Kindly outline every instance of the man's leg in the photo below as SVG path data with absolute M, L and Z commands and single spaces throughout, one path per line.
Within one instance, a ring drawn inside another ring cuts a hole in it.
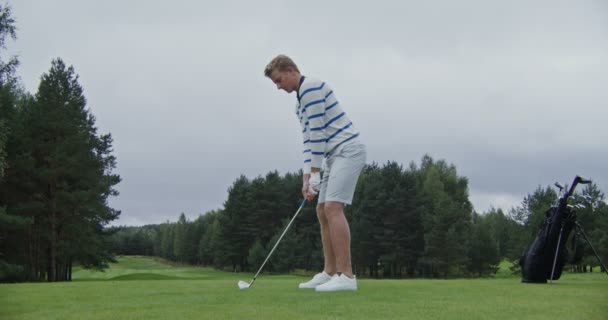
M 324 259 L 324 270 L 327 274 L 332 275 L 336 273 L 336 256 L 335 256 L 331 238 L 330 229 L 328 220 L 326 216 L 325 203 L 319 203 L 316 208 L 318 219 L 320 224 L 322 243 L 323 247 Z
M 323 212 L 329 228 L 329 233 L 332 247 L 335 258 L 336 270 L 341 275 L 332 277 L 328 282 L 319 285 L 314 288 L 316 292 L 357 291 L 357 282 L 352 272 L 350 252 L 350 232 L 348 224 L 343 212 L 344 203 L 335 201 L 326 201 Z
M 327 223 L 330 241 L 328 241 L 332 248 L 331 254 L 335 258 L 334 263 L 335 271 L 340 272 L 351 278 L 353 277 L 351 261 L 350 242 L 350 231 L 348 223 L 343 212 L 344 204 L 340 202 L 330 201 L 325 203 L 323 213 Z M 323 240 L 325 248 L 326 242 Z M 326 267 L 327 265 L 327 255 L 326 258 Z
M 351 239 L 349 226 L 344 213 L 344 204 L 351 204 L 359 175 L 365 163 L 366 154 L 365 147 L 360 144 L 355 145 L 344 145 L 343 149 L 338 149 L 334 155 L 330 155 L 327 162 L 331 172 L 325 176 L 327 183 L 320 193 L 324 201 L 319 196 L 319 201 L 324 204 L 323 210 L 318 210 L 326 221 L 329 232 L 329 243 L 332 248 L 336 271 L 342 274 L 338 277 L 334 277 L 328 282 L 315 287 L 316 292 L 357 291 L 357 282 L 352 270 L 350 246 Z

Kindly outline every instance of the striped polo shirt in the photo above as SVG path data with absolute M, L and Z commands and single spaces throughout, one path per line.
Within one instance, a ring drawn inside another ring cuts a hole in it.
M 303 136 L 304 174 L 311 173 L 311 167 L 321 168 L 323 159 L 325 155 L 341 144 L 357 137 L 359 133 L 354 127 L 349 118 L 343 110 L 334 93 L 327 83 L 314 79 L 302 76 L 300 80 L 300 87 L 298 91 L 298 102 L 296 106 L 296 114 L 301 124 Z

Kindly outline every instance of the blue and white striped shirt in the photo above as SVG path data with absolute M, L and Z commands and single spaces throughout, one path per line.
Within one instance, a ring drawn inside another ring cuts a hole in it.
M 298 91 L 298 102 L 296 106 L 296 114 L 302 126 L 304 154 L 304 166 L 303 171 L 305 175 L 311 172 L 311 167 L 321 168 L 324 156 L 339 145 L 345 142 L 356 138 L 359 134 L 346 114 L 339 103 L 332 89 L 324 82 L 302 76 L 300 82 L 300 87 Z

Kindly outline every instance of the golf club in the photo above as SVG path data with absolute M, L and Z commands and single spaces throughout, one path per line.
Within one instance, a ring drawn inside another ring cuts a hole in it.
M 238 286 L 240 290 L 244 290 L 250 288 L 253 284 L 266 263 L 280 242 L 283 237 L 286 233 L 297 216 L 301 210 L 305 205 L 306 205 L 307 201 L 305 198 L 300 206 L 290 221 L 270 252 L 255 275 L 250 283 L 243 281 L 242 280 L 238 281 Z

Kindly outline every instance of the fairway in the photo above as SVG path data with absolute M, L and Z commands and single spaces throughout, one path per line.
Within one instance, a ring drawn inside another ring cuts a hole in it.
M 0 319 L 604 319 L 608 318 L 608 276 L 599 273 L 587 274 L 566 274 L 552 285 L 522 285 L 517 277 L 502 277 L 498 279 L 416 280 L 359 280 L 359 291 L 322 294 L 309 290 L 299 290 L 296 285 L 307 278 L 296 276 L 261 274 L 252 288 L 243 291 L 237 290 L 238 279 L 250 281 L 252 274 L 236 274 L 187 266 L 174 266 L 148 257 L 123 257 L 104 273 L 79 270 L 74 271 L 74 281 L 63 283 L 0 284 Z

